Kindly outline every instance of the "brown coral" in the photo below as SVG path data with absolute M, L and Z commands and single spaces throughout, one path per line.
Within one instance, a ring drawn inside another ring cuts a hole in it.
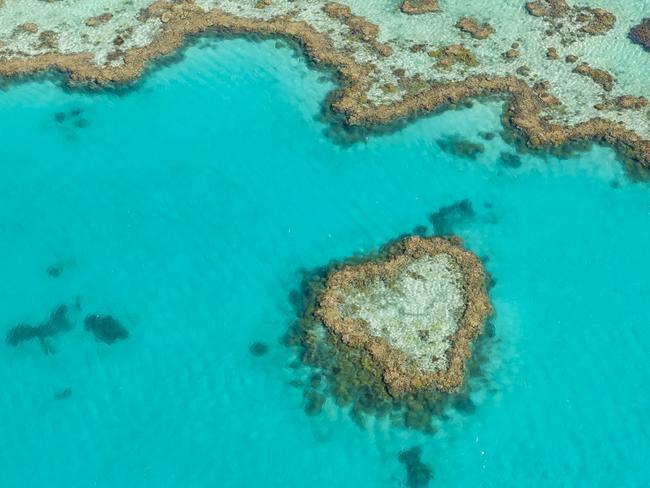
M 592 8 L 586 7 L 581 9 L 581 13 L 586 19 L 586 24 L 579 28 L 580 31 L 592 35 L 602 35 L 609 31 L 614 25 L 616 21 L 615 15 L 601 8 Z
M 336 19 L 344 23 L 349 29 L 351 34 L 360 41 L 368 44 L 374 50 L 382 56 L 390 56 L 393 51 L 389 45 L 379 42 L 377 38 L 379 31 L 378 27 L 364 18 L 353 14 L 348 6 L 334 2 L 329 2 L 323 7 L 323 11 L 331 18 Z
M 574 69 L 574 72 L 579 74 L 590 78 L 596 83 L 602 87 L 606 91 L 610 92 L 613 88 L 615 80 L 613 76 L 606 71 L 601 69 L 593 68 L 586 63 L 582 63 Z
M 86 25 L 90 27 L 95 27 L 101 24 L 108 23 L 113 17 L 113 13 L 107 12 L 100 15 L 88 18 L 85 22 L 85 26 Z
M 526 9 L 531 15 L 539 17 L 562 17 L 568 11 L 568 3 L 564 0 L 537 0 L 526 3 Z
M 148 61 L 168 54 L 182 45 L 185 37 L 216 28 L 227 34 L 241 35 L 254 34 L 265 37 L 284 37 L 298 42 L 313 62 L 336 69 L 342 82 L 342 89 L 337 91 L 330 104 L 333 111 L 340 113 L 346 124 L 354 126 L 371 126 L 387 124 L 397 119 L 409 118 L 470 97 L 497 94 L 510 95 L 503 122 L 523 137 L 530 146 L 557 146 L 573 141 L 592 139 L 615 145 L 618 150 L 646 166 L 650 166 L 650 141 L 644 139 L 635 132 L 610 120 L 596 118 L 571 126 L 562 126 L 549 123 L 539 114 L 544 105 L 526 82 L 514 76 L 496 76 L 480 75 L 470 76 L 461 81 L 432 83 L 422 79 L 418 91 L 397 101 L 378 105 L 363 103 L 373 66 L 359 62 L 347 53 L 334 48 L 328 35 L 315 29 L 305 22 L 283 17 L 268 19 L 252 19 L 226 13 L 217 9 L 206 11 L 192 3 L 170 3 L 159 1 L 141 12 L 139 18 L 149 18 L 170 10 L 174 15 L 154 40 L 146 46 L 129 48 L 123 52 L 123 62 L 118 66 L 96 66 L 91 52 L 73 54 L 49 53 L 28 57 L 0 57 L 0 75 L 13 76 L 54 69 L 67 73 L 72 84 L 87 83 L 106 85 L 131 82 L 142 75 Z M 405 73 L 402 68 L 395 68 L 396 72 Z
M 463 382 L 466 359 L 471 356 L 471 343 L 480 333 L 485 320 L 491 312 L 486 290 L 486 276 L 480 261 L 475 255 L 459 246 L 459 240 L 453 239 L 410 237 L 398 243 L 390 250 L 388 259 L 354 266 L 346 266 L 329 275 L 324 292 L 320 297 L 315 315 L 328 329 L 341 338 L 346 347 L 366 349 L 383 371 L 383 379 L 392 396 L 399 396 L 411 391 L 434 386 L 443 391 L 452 391 Z M 446 353 L 446 369 L 433 371 L 422 369 L 406 357 L 404 352 L 394 348 L 386 338 L 373 335 L 365 322 L 359 319 L 354 319 L 342 312 L 341 306 L 347 293 L 357 284 L 376 280 L 390 282 L 406 269 L 409 264 L 426 256 L 434 257 L 442 254 L 448 256 L 458 268 L 463 279 L 464 310 Z
M 494 28 L 488 23 L 484 23 L 480 24 L 477 21 L 470 17 L 464 17 L 459 19 L 455 26 L 462 31 L 470 34 L 474 39 L 478 39 L 480 40 L 488 38 L 491 34 L 495 32 Z
M 416 15 L 435 12 L 439 11 L 438 0 L 404 0 L 401 5 L 400 9 L 403 13 L 411 15 Z

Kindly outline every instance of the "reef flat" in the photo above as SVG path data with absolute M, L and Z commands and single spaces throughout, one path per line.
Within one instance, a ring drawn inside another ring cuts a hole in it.
M 341 87 L 330 100 L 331 107 L 350 126 L 377 126 L 447 106 L 469 97 L 491 94 L 507 95 L 508 101 L 503 120 L 532 146 L 557 146 L 576 139 L 609 142 L 644 165 L 650 166 L 650 113 L 646 103 L 620 104 L 615 101 L 624 97 L 647 101 L 650 89 L 642 73 L 650 72 L 650 60 L 642 46 L 632 41 L 642 39 L 634 28 L 648 12 L 610 0 L 573 6 L 562 0 L 491 2 L 454 5 L 449 2 L 399 1 L 384 3 L 352 1 L 224 0 L 130 1 L 104 0 L 90 3 L 77 1 L 6 0 L 0 7 L 0 74 L 9 76 L 53 69 L 67 73 L 72 83 L 112 84 L 128 82 L 141 76 L 149 60 L 166 55 L 181 47 L 186 37 L 206 32 L 221 34 L 254 34 L 270 37 L 285 37 L 299 42 L 313 62 L 334 68 L 339 74 Z
M 432 386 L 444 391 L 454 390 L 462 383 L 466 358 L 470 355 L 471 341 L 478 335 L 490 309 L 485 288 L 485 276 L 480 260 L 448 239 L 413 237 L 399 242 L 390 250 L 388 259 L 344 267 L 329 275 L 315 315 L 329 330 L 338 335 L 346 346 L 366 349 L 382 369 L 384 382 L 393 396 Z

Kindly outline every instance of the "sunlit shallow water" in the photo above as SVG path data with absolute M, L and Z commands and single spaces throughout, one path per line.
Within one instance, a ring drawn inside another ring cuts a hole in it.
M 647 184 L 629 182 L 611 150 L 599 147 L 568 160 L 523 156 L 519 169 L 499 164 L 499 153 L 514 150 L 499 138 L 483 141 L 480 132 L 500 132 L 500 105 L 493 101 L 423 119 L 396 133 L 346 147 L 333 145 L 318 117 L 324 96 L 335 86 L 285 48 L 276 50 L 274 42 L 208 41 L 189 49 L 181 62 L 155 70 L 135 89 L 122 94 L 67 92 L 48 82 L 22 83 L 0 94 L 0 267 L 5 285 L 0 296 L 0 323 L 3 333 L 20 322 L 40 323 L 60 304 L 80 304 L 73 330 L 51 339 L 57 354 L 45 355 L 38 342 L 0 346 L 1 417 L 0 469 L 2 486 L 125 486 L 405 486 L 406 474 L 397 457 L 401 449 L 422 445 L 423 460 L 435 470 L 434 486 L 644 486 L 650 477 L 650 402 L 647 351 L 650 346 L 647 250 L 650 245 L 650 192 Z M 497 314 L 485 380 L 473 389 L 474 413 L 452 412 L 433 437 L 397 429 L 371 420 L 363 430 L 329 400 L 320 416 L 305 415 L 301 389 L 291 386 L 293 353 L 278 342 L 295 317 L 288 294 L 300 287 L 301 271 L 372 250 L 419 225 L 429 226 L 430 213 L 462 199 L 470 199 L 476 215 L 453 228 L 485 262 L 497 282 L 490 292 Z M 91 313 L 112 314 L 130 331 L 129 339 L 109 345 L 96 341 L 82 326 L 83 317 Z M 455 135 L 484 145 L 484 152 L 473 161 L 441 150 L 438 140 Z M 269 344 L 269 355 L 255 358 L 248 349 L 255 340 Z M 45 272 L 54 265 L 62 270 L 57 278 Z M 53 397 L 69 388 L 69 398 Z

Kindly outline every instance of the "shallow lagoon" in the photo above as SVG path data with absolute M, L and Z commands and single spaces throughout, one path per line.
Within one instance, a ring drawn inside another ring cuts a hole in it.
M 650 240 L 650 188 L 628 180 L 611 150 L 599 147 L 567 160 L 522 155 L 520 168 L 499 164 L 499 153 L 514 150 L 498 137 L 483 141 L 480 132 L 500 132 L 500 104 L 489 101 L 421 120 L 395 133 L 345 147 L 331 143 L 319 118 L 321 102 L 334 85 L 286 48 L 276 49 L 274 42 L 205 41 L 187 50 L 183 61 L 155 70 L 134 90 L 120 94 L 68 92 L 47 81 L 17 84 L 0 94 L 0 194 L 0 265 L 6 284 L 0 298 L 2 331 L 22 322 L 40 323 L 60 304 L 80 304 L 73 330 L 51 339 L 57 354 L 45 355 L 37 342 L 0 346 L 0 414 L 3 420 L 0 466 L 4 486 L 323 486 L 405 486 L 406 474 L 398 459 L 399 450 L 422 445 L 423 460 L 434 469 L 436 486 L 640 486 L 650 478 L 650 394 L 646 352 L 650 346 L 647 257 Z M 497 313 L 487 376 L 473 387 L 474 414 L 453 412 L 434 437 L 392 429 L 387 422 L 370 422 L 363 431 L 329 401 L 320 416 L 310 417 L 303 412 L 302 390 L 288 384 L 299 374 L 289 366 L 295 358 L 278 341 L 294 319 L 289 294 L 300 286 L 301 271 L 371 250 L 429 220 L 431 212 L 468 198 L 476 215 L 453 226 L 472 251 L 489 258 L 485 265 L 497 281 L 490 293 Z M 83 331 L 83 317 L 94 313 L 115 316 L 129 332 L 129 339 L 108 346 Z M 474 160 L 442 150 L 439 141 L 455 135 L 485 146 Z M 270 345 L 268 354 L 257 358 L 248 349 L 257 340 Z M 46 272 L 56 265 L 59 277 Z

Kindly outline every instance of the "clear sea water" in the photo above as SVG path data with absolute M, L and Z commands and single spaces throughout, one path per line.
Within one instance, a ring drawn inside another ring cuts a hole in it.
M 472 107 L 421 119 L 396 132 L 345 147 L 333 143 L 319 117 L 321 103 L 334 85 L 286 48 L 277 49 L 274 42 L 204 41 L 186 50 L 182 61 L 154 69 L 137 88 L 121 94 L 68 91 L 49 81 L 18 83 L 0 93 L 0 270 L 4 284 L 0 296 L 1 333 L 21 322 L 40 323 L 58 304 L 80 303 L 73 330 L 51 339 L 57 354 L 45 355 L 37 342 L 0 346 L 0 485 L 4 487 L 138 487 L 279 486 L 406 487 L 405 467 L 396 460 L 400 450 L 418 445 L 435 474 L 431 486 L 648 486 L 650 478 L 650 369 L 646 358 L 650 345 L 650 272 L 650 187 L 628 179 L 611 149 L 598 147 L 569 159 L 524 155 L 519 169 L 498 164 L 499 152 L 513 150 L 500 137 L 482 142 L 479 132 L 500 131 L 500 103 L 481 101 Z M 289 293 L 299 287 L 301 271 L 371 250 L 427 221 L 433 211 L 463 199 L 471 200 L 477 216 L 455 226 L 468 247 L 484 258 L 497 283 L 490 292 L 497 314 L 486 383 L 472 389 L 475 413 L 452 412 L 433 437 L 393 428 L 383 422 L 371 422 L 363 430 L 329 400 L 320 416 L 305 415 L 301 389 L 291 386 L 293 353 L 278 342 L 294 318 Z M 87 313 L 113 314 L 130 330 L 129 339 L 109 345 L 96 341 L 80 324 Z M 442 151 L 437 140 L 454 135 L 484 144 L 486 151 L 473 161 Z M 269 355 L 255 358 L 248 349 L 255 340 L 269 344 Z M 45 273 L 49 266 L 61 266 L 59 278 Z M 54 394 L 69 388 L 70 398 L 56 400 Z

